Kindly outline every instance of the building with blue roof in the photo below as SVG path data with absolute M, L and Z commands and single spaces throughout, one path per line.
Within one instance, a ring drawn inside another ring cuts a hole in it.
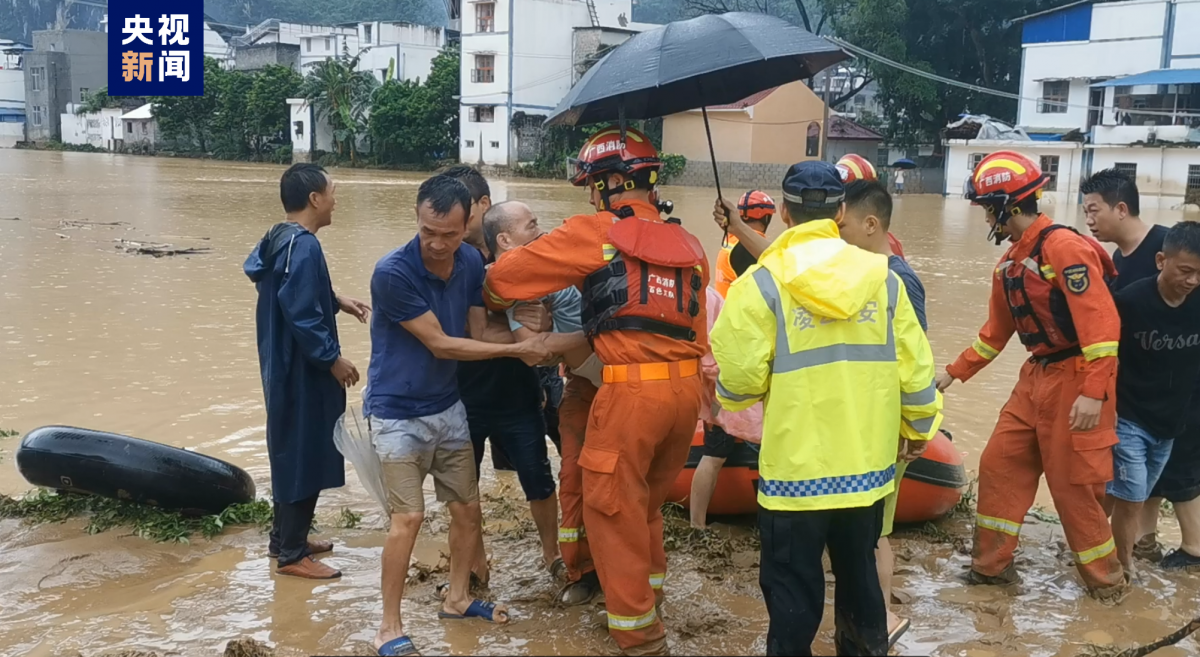
M 1095 171 L 1116 166 L 1136 178 L 1149 206 L 1177 207 L 1186 201 L 1200 204 L 1200 29 L 1200 0 L 1077 0 L 1052 9 L 1013 19 L 1022 29 L 1022 64 L 1017 124 L 1030 139 L 995 141 L 962 138 L 961 132 L 947 139 L 947 193 L 954 194 L 982 153 L 1008 147 L 1035 157 L 1055 176 L 1053 198 L 1065 202 L 1077 201 L 1079 180 Z

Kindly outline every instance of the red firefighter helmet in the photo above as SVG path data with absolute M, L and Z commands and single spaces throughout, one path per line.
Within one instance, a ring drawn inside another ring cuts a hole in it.
M 584 186 L 590 177 L 606 173 L 620 173 L 639 187 L 651 186 L 657 183 L 662 164 L 657 151 L 647 136 L 638 130 L 627 128 L 623 139 L 619 126 L 610 126 L 598 132 L 584 143 L 577 158 L 568 158 L 568 169 L 571 173 L 570 181 L 576 186 Z
M 873 181 L 878 179 L 877 173 L 873 165 L 865 158 L 856 154 L 848 154 L 839 160 L 836 165 L 837 168 L 844 184 L 848 184 L 859 180 L 864 180 Z
M 993 235 L 999 245 L 1003 235 L 1003 229 L 1012 215 L 1021 213 L 1015 206 L 1031 196 L 1039 198 L 1050 177 L 1042 172 L 1039 165 L 1029 157 L 1013 151 L 997 151 L 985 157 L 977 166 L 968 182 L 966 196 L 973 204 L 985 207 L 996 219 Z
M 772 198 L 764 192 L 757 190 L 746 191 L 738 201 L 737 208 L 744 220 L 751 221 L 769 221 L 777 209 Z

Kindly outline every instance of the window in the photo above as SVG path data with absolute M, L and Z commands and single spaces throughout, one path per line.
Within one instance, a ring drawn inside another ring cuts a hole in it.
M 379 70 L 379 76 L 380 80 L 386 82 L 387 78 L 388 69 L 384 68 Z
M 324 39 L 324 46 L 326 51 L 330 50 L 332 49 L 331 44 L 331 39 L 327 37 L 327 38 Z
M 133 123 L 131 122 L 126 122 L 125 127 L 125 132 L 131 134 L 133 133 Z
M 969 169 L 970 173 L 974 173 L 977 168 L 982 160 L 986 155 L 982 153 L 972 153 L 969 158 Z
M 89 88 L 80 88 L 80 102 L 83 103 L 87 102 L 87 98 L 89 94 Z
M 470 122 L 479 123 L 490 123 L 494 122 L 494 106 L 471 106 L 469 117 Z
M 1113 168 L 1119 173 L 1123 174 L 1131 180 L 1136 181 L 1137 175 L 1137 163 L 1115 163 Z
M 372 35 L 372 24 L 364 24 L 363 27 L 364 42 L 367 44 L 373 44 Z
M 491 141 L 490 144 L 491 148 L 495 149 L 499 149 L 501 144 L 497 141 Z
M 472 140 L 466 140 L 465 143 L 465 147 L 468 148 L 472 148 L 475 146 L 475 142 Z
M 494 16 L 495 4 L 490 2 L 476 4 L 476 32 L 494 32 L 495 25 Z
M 1066 113 L 1067 109 L 1066 105 L 1069 99 L 1069 81 L 1045 81 L 1043 84 L 1042 102 L 1039 104 L 1038 113 Z
M 311 52 L 312 50 L 312 39 L 310 38 L 306 38 L 305 40 L 304 38 L 306 52 Z
M 471 81 L 477 83 L 490 83 L 494 82 L 494 55 L 475 55 L 475 67 L 472 71 L 472 76 Z
M 1189 165 L 1185 191 L 1185 203 L 1200 204 L 1200 165 Z
M 858 107 L 865 107 L 867 98 L 861 94 L 854 96 L 854 105 Z
M 886 148 L 879 148 L 877 152 L 875 164 L 877 166 L 887 166 L 890 159 L 890 149 Z
M 44 110 L 43 106 L 35 105 L 32 108 L 32 124 L 35 126 L 40 126 L 43 124 Z
M 1057 191 L 1057 179 L 1059 168 L 1059 156 L 1041 156 L 1040 163 L 1042 171 L 1050 177 L 1044 189 L 1050 192 Z
M 43 67 L 30 68 L 31 86 L 32 91 L 40 91 L 45 89 L 45 68 Z
M 820 136 L 821 132 L 820 125 L 814 121 L 808 126 L 806 144 L 806 157 L 819 157 L 820 153 Z

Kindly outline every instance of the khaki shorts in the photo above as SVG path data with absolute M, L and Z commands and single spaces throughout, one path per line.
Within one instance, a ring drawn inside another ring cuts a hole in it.
M 905 471 L 909 463 L 902 460 L 897 463 L 894 489 L 889 495 L 884 498 L 885 502 L 883 521 L 881 536 L 886 537 L 892 534 L 897 505 L 899 487 Z
M 478 501 L 478 489 L 473 448 L 468 427 L 465 408 L 460 401 L 444 412 L 435 415 L 405 420 L 387 420 L 367 418 L 372 441 L 381 462 L 390 513 L 421 513 L 425 507 L 423 487 L 426 476 L 432 474 L 437 501 L 469 503 Z

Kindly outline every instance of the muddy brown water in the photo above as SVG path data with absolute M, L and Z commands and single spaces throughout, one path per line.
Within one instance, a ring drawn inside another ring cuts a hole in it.
M 253 287 L 241 273 L 242 260 L 267 227 L 281 218 L 277 189 L 279 167 L 103 155 L 0 150 L 0 427 L 26 431 L 47 424 L 70 424 L 135 435 L 201 451 L 238 464 L 253 475 L 263 496 L 269 489 L 262 399 L 254 342 Z M 323 495 L 317 521 L 339 546 L 329 560 L 346 574 L 339 582 L 313 583 L 272 576 L 263 534 L 248 528 L 184 545 L 153 544 L 119 529 L 90 537 L 80 521 L 36 527 L 0 520 L 0 655 L 94 654 L 116 648 L 139 648 L 180 655 L 213 655 L 231 638 L 248 637 L 269 642 L 285 654 L 372 654 L 369 642 L 380 619 L 379 562 L 386 522 L 350 471 L 347 487 Z M 914 627 L 900 643 L 901 653 L 946 656 L 1075 655 L 1084 644 L 1143 643 L 1175 629 L 1197 613 L 1200 590 L 1193 578 L 1142 571 L 1140 588 L 1119 609 L 1104 608 L 1083 595 L 1057 525 L 1030 519 L 1019 561 L 1026 579 L 1018 591 L 964 587 L 959 580 L 969 560 L 951 544 L 911 535 L 899 541 L 896 583 Z M 433 586 L 444 574 L 416 578 L 403 605 L 408 631 L 427 654 L 610 654 L 600 605 L 562 611 L 549 603 L 555 589 L 539 568 L 535 537 L 515 477 L 485 471 L 488 544 L 494 567 L 492 595 L 513 608 L 513 622 L 507 627 L 437 621 Z M 931 342 L 941 365 L 970 343 L 984 317 L 988 276 L 1001 250 L 985 241 L 983 219 L 962 200 L 915 196 L 898 198 L 894 228 L 927 288 Z M 743 527 L 720 526 L 737 540 L 722 562 L 688 550 L 672 553 L 665 617 L 675 654 L 762 654 L 767 620 L 757 585 L 757 557 Z M 335 224 L 320 233 L 337 290 L 366 299 L 374 261 L 413 235 L 417 175 L 338 170 Z M 973 469 L 1000 407 L 1014 382 L 1022 351 L 1011 346 L 986 372 L 947 396 L 946 423 Z M 493 180 L 493 198 L 526 200 L 549 226 L 588 207 L 582 191 L 557 181 Z M 666 188 L 680 215 L 715 255 L 721 235 L 710 220 L 713 189 Z M 207 255 L 156 259 L 122 254 L 113 246 L 118 238 L 211 248 Z M 446 520 L 435 505 L 415 559 L 436 571 L 444 545 Z M 16 496 L 29 488 L 11 464 L 18 438 L 0 440 L 0 493 Z M 367 328 L 343 321 L 344 352 L 365 372 L 369 348 Z M 342 507 L 365 514 L 357 530 L 331 529 Z M 1083 227 L 1078 207 L 1050 207 L 1060 221 Z M 1161 224 L 1179 220 L 1185 213 L 1167 210 L 1148 217 Z M 1197 644 L 1186 642 L 1159 655 L 1196 654 Z M 818 641 L 818 652 L 832 653 L 827 630 Z M 1038 504 L 1052 506 L 1044 487 Z

